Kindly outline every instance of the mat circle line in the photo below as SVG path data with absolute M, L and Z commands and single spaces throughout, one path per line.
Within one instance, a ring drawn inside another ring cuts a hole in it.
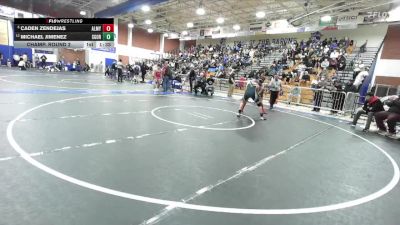
M 170 106 L 162 106 L 155 108 L 151 111 L 151 115 L 159 120 L 176 125 L 193 128 L 209 130 L 222 131 L 232 131 L 239 130 L 248 129 L 254 126 L 255 124 L 255 120 L 250 117 L 246 115 L 241 115 L 251 121 L 251 124 L 247 126 L 242 127 L 230 128 L 216 128 L 204 126 L 197 126 L 176 122 L 169 120 L 163 118 L 157 115 L 156 112 L 157 111 L 161 109 L 177 107 L 176 108 L 182 107 L 193 108 L 203 108 L 232 113 L 235 114 L 237 113 L 232 111 L 212 107 L 198 106 L 194 106 L 176 105 L 172 105 Z
M 367 142 L 376 148 L 386 156 L 392 164 L 394 175 L 390 182 L 381 189 L 371 194 L 361 198 L 340 203 L 322 206 L 303 208 L 281 209 L 260 209 L 238 208 L 220 207 L 185 203 L 177 201 L 167 200 L 143 196 L 133 194 L 112 189 L 87 182 L 67 175 L 60 172 L 41 163 L 30 156 L 16 141 L 13 134 L 13 129 L 16 122 L 31 112 L 36 110 L 56 103 L 65 102 L 83 99 L 106 97 L 115 97 L 115 95 L 100 95 L 98 96 L 89 96 L 70 98 L 61 100 L 53 101 L 36 106 L 21 113 L 10 122 L 7 127 L 7 138 L 10 144 L 19 155 L 30 164 L 43 171 L 58 178 L 76 185 L 96 191 L 124 198 L 150 203 L 180 208 L 203 211 L 214 212 L 237 214 L 270 215 L 306 214 L 312 213 L 325 212 L 352 207 L 366 203 L 381 197 L 391 191 L 397 184 L 400 178 L 400 173 L 398 165 L 388 153 L 376 144 L 356 134 L 349 132 L 347 132 Z M 330 125 L 340 130 L 344 129 L 335 125 L 314 119 L 310 119 L 318 122 Z M 130 96 L 128 95 L 117 95 L 120 96 Z

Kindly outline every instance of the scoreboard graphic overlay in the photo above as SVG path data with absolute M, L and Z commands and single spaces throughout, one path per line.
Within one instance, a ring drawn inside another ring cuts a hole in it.
M 20 18 L 15 18 L 14 23 L 14 47 L 33 48 L 109 48 L 114 47 L 114 22 L 113 18 L 34 18 L 30 19 Z

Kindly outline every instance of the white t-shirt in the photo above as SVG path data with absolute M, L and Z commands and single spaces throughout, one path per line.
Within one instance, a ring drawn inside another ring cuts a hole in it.
M 281 89 L 281 80 L 277 79 L 279 80 L 272 79 L 269 84 L 269 87 L 270 91 L 280 91 Z
M 323 68 L 327 68 L 329 66 L 329 62 L 327 61 L 323 61 L 321 64 L 322 69 Z
M 362 84 L 363 81 L 365 77 L 366 77 L 370 74 L 369 73 L 368 71 L 363 71 L 359 73 L 356 78 L 354 82 L 354 85 L 357 87 Z
M 19 60 L 18 66 L 21 67 L 25 67 L 25 63 L 22 59 L 20 62 Z
M 119 61 L 117 63 L 117 67 L 118 69 L 122 69 L 123 67 L 123 63 Z
M 337 59 L 339 57 L 339 53 L 337 52 L 333 52 L 330 54 L 330 58 L 335 59 Z

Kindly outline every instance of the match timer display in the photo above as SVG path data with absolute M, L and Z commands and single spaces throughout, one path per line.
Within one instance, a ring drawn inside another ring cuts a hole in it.
M 16 18 L 14 22 L 14 47 L 45 48 L 109 48 L 114 47 L 114 41 L 115 37 L 114 30 L 114 22 L 112 18 L 44 18 L 30 19 Z

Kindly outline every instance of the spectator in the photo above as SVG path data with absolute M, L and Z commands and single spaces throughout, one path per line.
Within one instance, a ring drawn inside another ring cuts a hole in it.
M 232 96 L 235 86 L 235 71 L 233 68 L 229 75 L 228 80 L 228 92 L 227 96 L 229 97 L 233 97 Z
M 348 47 L 346 49 L 346 53 L 349 55 L 351 55 L 353 51 L 354 47 L 354 42 L 352 39 L 349 43 Z
M 168 64 L 168 61 L 165 61 L 164 64 L 162 71 L 163 81 L 163 87 L 164 93 L 167 93 L 170 87 L 170 80 L 172 80 L 172 72 Z
M 367 39 L 364 44 L 360 46 L 360 53 L 365 53 L 366 52 L 366 48 L 368 41 Z
M 324 77 L 318 77 L 318 79 L 313 81 L 311 84 L 311 88 L 312 88 L 314 93 L 313 102 L 314 107 L 312 111 L 318 112 L 320 111 L 323 95 L 323 90 L 321 89 L 325 88 L 326 84 L 325 79 Z
M 339 52 L 335 49 L 330 55 L 330 58 L 336 60 L 339 56 Z
M 123 82 L 123 76 L 122 72 L 123 66 L 122 59 L 119 59 L 118 63 L 117 64 L 118 78 L 118 82 Z
M 361 115 L 366 114 L 367 116 L 367 121 L 364 129 L 362 130 L 365 132 L 369 130 L 372 119 L 376 113 L 380 112 L 385 110 L 384 109 L 383 104 L 378 97 L 373 94 L 374 93 L 368 92 L 370 93 L 367 93 L 364 105 L 363 108 L 358 110 L 354 117 L 352 124 L 353 127 L 355 127 Z
M 332 100 L 333 100 L 332 104 L 332 108 L 331 112 L 332 114 L 336 114 L 337 113 L 343 109 L 343 105 L 346 97 L 346 95 L 343 91 L 342 87 L 342 83 L 338 80 L 334 80 L 333 85 Z
M 350 93 L 355 93 L 357 92 L 357 88 L 358 87 L 354 86 L 354 81 L 352 80 L 350 80 L 345 86 L 344 92 L 347 93 L 352 92 Z
M 292 88 L 289 94 L 288 99 L 288 104 L 291 104 L 291 102 L 294 96 L 295 99 L 296 97 L 296 104 L 299 104 L 301 99 L 301 90 L 298 83 L 296 83 L 295 87 Z
M 22 59 L 24 58 L 21 58 L 18 64 L 18 66 L 20 69 L 21 70 L 26 70 L 26 64 L 24 60 Z
M 188 81 L 189 79 L 190 90 L 191 94 L 193 91 L 193 84 L 196 80 L 196 73 L 194 69 L 194 68 L 193 66 L 190 70 L 189 75 L 189 77 Z
M 148 69 L 146 65 L 145 66 L 145 62 L 142 62 L 141 66 L 140 64 L 141 76 L 142 80 L 141 83 L 144 83 L 145 81 L 145 77 L 147 69 Z
M 28 58 L 27 53 L 24 53 L 21 58 L 22 58 L 25 63 L 26 64 L 28 60 Z
M 362 68 L 360 73 L 359 73 L 355 79 L 354 84 L 354 85 L 357 89 L 358 90 L 360 89 L 361 85 L 363 82 L 366 76 L 367 77 L 369 75 L 368 68 L 364 67 L 365 68 Z
M 328 68 L 330 64 L 328 60 L 328 58 L 325 58 L 323 62 L 322 61 L 321 66 L 323 69 L 327 69 Z
M 379 129 L 378 133 L 382 135 L 386 135 L 388 137 L 392 138 L 396 138 L 396 131 L 395 127 L 397 122 L 400 122 L 400 95 L 395 99 L 391 99 L 385 104 L 389 106 L 390 107 L 387 111 L 383 111 L 379 112 L 374 115 L 377 125 Z M 386 127 L 384 123 L 384 119 L 385 120 L 387 121 L 388 129 Z M 388 133 L 385 131 L 389 131 Z
M 340 55 L 338 59 L 338 63 L 337 70 L 342 71 L 344 71 L 346 67 L 346 58 L 342 55 Z
M 41 65 L 42 69 L 44 69 L 46 65 L 47 57 L 44 55 L 43 55 L 40 57 L 41 61 Z

